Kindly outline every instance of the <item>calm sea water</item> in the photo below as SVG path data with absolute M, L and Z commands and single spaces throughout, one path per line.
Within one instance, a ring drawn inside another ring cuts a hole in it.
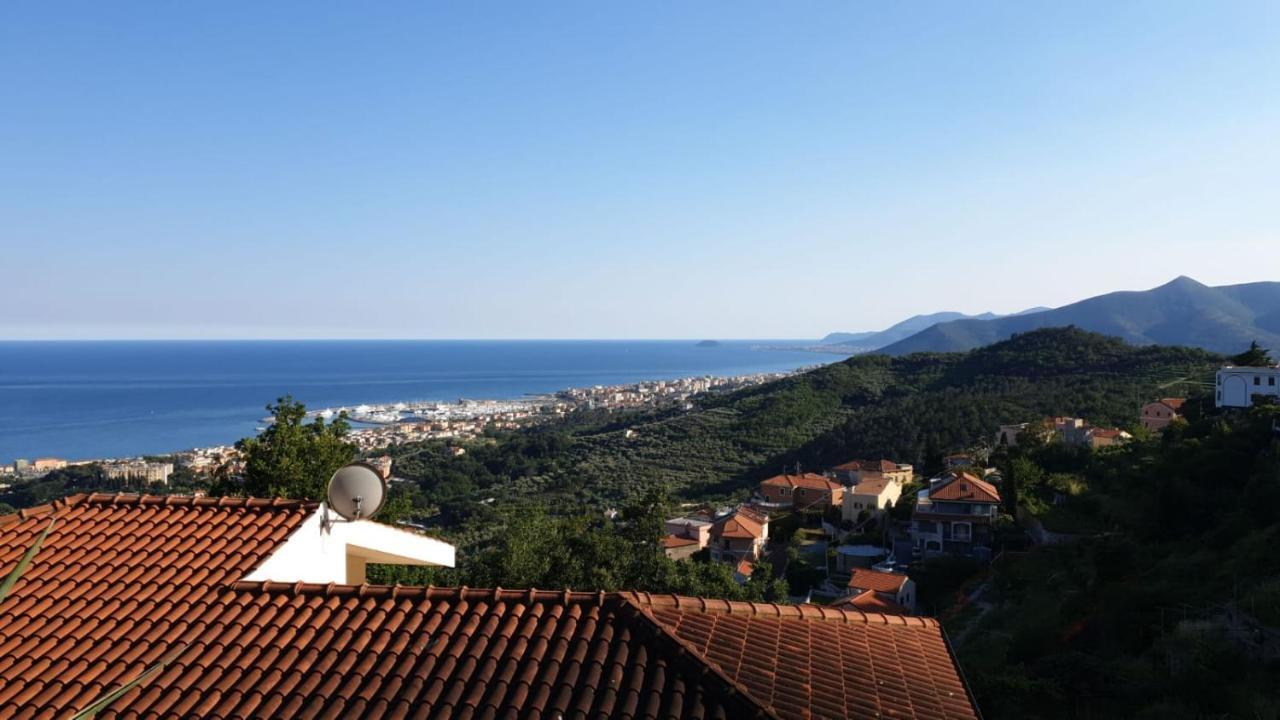
M 789 369 L 833 361 L 834 357 L 785 348 L 777 341 L 723 342 L 717 347 L 703 348 L 690 341 L 293 341 L 95 342 L 0 342 L 0 462 L 45 455 L 76 459 L 129 456 L 229 443 L 254 432 L 268 402 L 287 392 L 313 407 L 419 400 L 501 399 L 574 387 L 701 375 L 733 375 Z

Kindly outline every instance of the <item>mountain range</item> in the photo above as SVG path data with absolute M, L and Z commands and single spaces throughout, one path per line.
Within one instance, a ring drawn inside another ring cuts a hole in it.
M 1265 347 L 1280 349 L 1280 281 L 1211 287 L 1184 276 L 1147 291 L 1120 291 L 1097 296 L 1054 309 L 1036 309 L 1009 316 L 946 317 L 957 313 L 917 316 L 879 333 L 849 335 L 856 339 L 836 341 L 852 351 L 901 355 L 916 352 L 943 352 L 967 350 L 1007 339 L 1012 335 L 1042 328 L 1070 326 L 1119 338 L 1133 345 L 1155 344 L 1192 346 L 1222 353 L 1239 353 L 1255 340 Z M 898 338 L 881 342 L 902 325 L 914 330 Z
M 990 312 L 973 315 L 952 311 L 946 311 L 928 314 L 915 315 L 883 330 L 851 333 L 847 332 L 833 332 L 824 337 L 820 342 L 825 345 L 838 346 L 856 352 L 865 352 L 881 348 L 909 337 L 940 323 L 964 319 L 975 320 L 989 320 L 1042 311 L 1049 309 L 1044 307 L 1038 307 L 1010 315 L 1000 315 Z

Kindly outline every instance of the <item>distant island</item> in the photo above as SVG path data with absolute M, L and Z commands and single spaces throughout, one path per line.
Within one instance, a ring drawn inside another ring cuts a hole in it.
M 713 340 L 702 340 L 695 345 L 698 347 L 702 347 L 706 348 L 713 347 L 720 347 L 720 342 Z

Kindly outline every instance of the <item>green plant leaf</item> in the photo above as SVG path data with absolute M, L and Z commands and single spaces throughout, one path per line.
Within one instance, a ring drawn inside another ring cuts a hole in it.
M 153 665 L 129 682 L 102 696 L 72 716 L 72 720 L 84 720 L 94 717 L 111 704 L 158 673 L 179 657 L 188 648 L 184 643 L 159 660 Z
M 0 586 L 0 602 L 3 602 L 21 577 L 40 549 L 43 543 L 54 526 L 57 518 L 51 518 L 47 526 L 25 553 Z

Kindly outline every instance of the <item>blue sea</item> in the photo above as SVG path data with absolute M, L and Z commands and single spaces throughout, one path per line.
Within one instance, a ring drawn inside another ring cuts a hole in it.
M 835 361 L 834 357 L 802 350 L 798 341 L 723 341 L 718 347 L 699 347 L 693 341 L 79 341 L 75 342 L 0 342 L 0 463 L 37 456 L 82 459 L 150 454 L 228 443 L 254 433 L 267 403 L 288 392 L 311 408 L 396 401 L 518 398 L 567 388 L 703 375 L 734 375 L 791 369 Z

